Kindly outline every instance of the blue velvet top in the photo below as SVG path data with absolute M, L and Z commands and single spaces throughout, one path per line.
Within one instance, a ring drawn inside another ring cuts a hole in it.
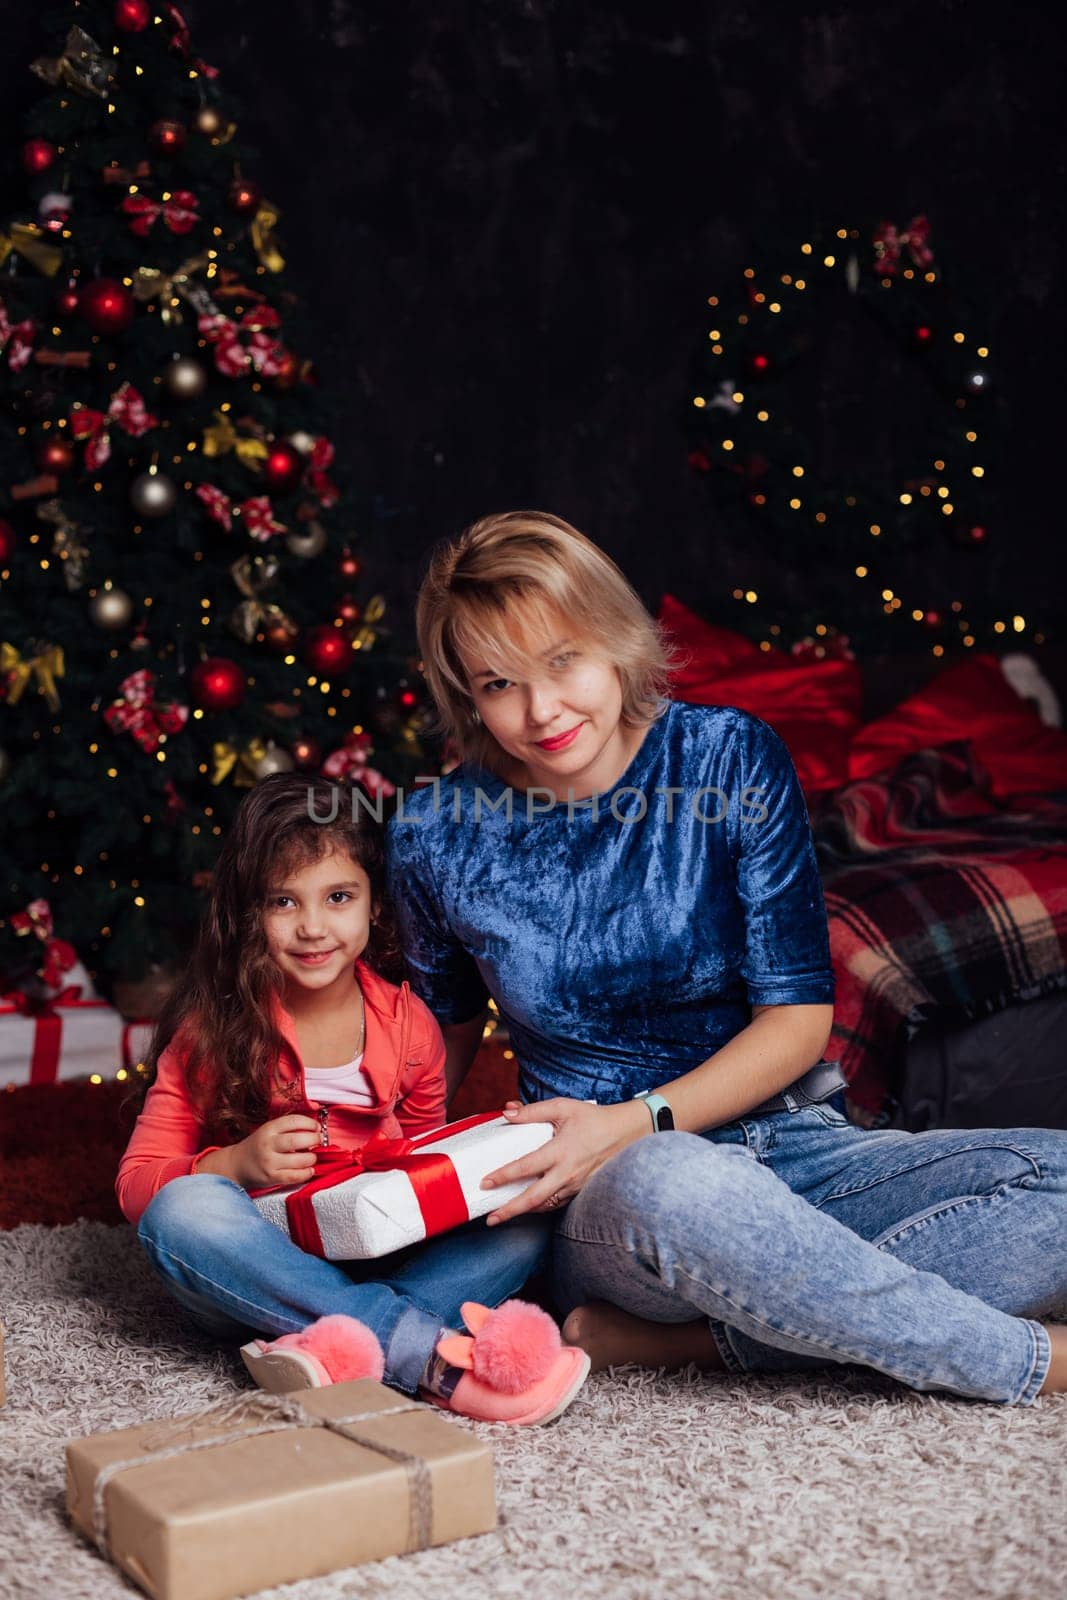
M 806 807 L 790 756 L 770 726 L 740 709 L 672 702 L 646 732 L 638 752 L 612 791 L 580 802 L 552 801 L 547 790 L 512 789 L 483 769 L 466 764 L 404 798 L 387 834 L 389 880 L 416 991 L 442 1024 L 471 1019 L 492 995 L 508 1028 L 520 1069 L 520 1093 L 529 1101 L 558 1094 L 613 1104 L 698 1066 L 749 1023 L 751 1004 L 830 1003 L 834 990 L 825 912 Z

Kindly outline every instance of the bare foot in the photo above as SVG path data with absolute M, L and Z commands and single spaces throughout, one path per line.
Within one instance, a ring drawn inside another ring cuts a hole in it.
M 706 1321 L 702 1319 L 682 1324 L 666 1324 L 641 1319 L 607 1303 L 594 1301 L 573 1310 L 562 1325 L 563 1342 L 584 1349 L 591 1359 L 591 1370 L 595 1372 L 610 1366 L 632 1363 L 648 1367 L 680 1368 L 693 1363 L 707 1370 L 726 1371 L 725 1367 Z
M 1067 1324 L 1045 1324 L 1045 1330 L 1049 1336 L 1052 1352 L 1048 1374 L 1038 1393 L 1062 1392 L 1067 1389 Z

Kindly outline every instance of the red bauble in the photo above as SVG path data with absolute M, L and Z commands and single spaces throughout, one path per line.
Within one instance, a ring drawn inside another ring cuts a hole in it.
M 929 324 L 919 324 L 912 329 L 912 341 L 915 348 L 921 350 L 930 347 L 934 339 L 934 330 Z
M 232 210 L 240 216 L 251 216 L 258 210 L 262 196 L 262 191 L 258 185 L 246 179 L 234 179 L 230 185 L 228 193 L 228 202 Z
M 72 446 L 60 438 L 51 439 L 39 446 L 36 455 L 37 464 L 43 472 L 58 475 L 69 471 L 74 466 L 75 456 Z
M 113 335 L 125 330 L 134 319 L 135 303 L 132 293 L 119 281 L 107 278 L 98 278 L 90 282 L 80 291 L 78 305 L 82 316 L 96 334 Z
M 187 130 L 184 124 L 170 119 L 160 119 L 149 128 L 148 138 L 153 148 L 160 154 L 169 155 L 178 153 L 184 146 L 187 136 Z
M 362 571 L 362 561 L 346 548 L 339 559 L 337 568 L 339 576 L 348 581 L 353 581 L 359 578 Z
M 982 545 L 986 542 L 988 535 L 988 529 L 983 525 L 972 525 L 966 531 L 966 540 L 967 544 L 976 548 Z
M 232 710 L 239 706 L 245 694 L 246 682 L 244 674 L 234 662 L 226 658 L 209 657 L 199 663 L 190 674 L 190 697 L 195 704 L 205 710 L 215 712 Z
M 294 741 L 290 747 L 290 752 L 297 767 L 303 771 L 321 766 L 322 756 L 321 748 L 317 742 L 309 738 L 303 737 Z
M 923 622 L 925 626 L 931 629 L 939 628 L 942 624 L 943 620 L 942 614 L 936 610 L 930 610 L 924 613 Z
M 79 310 L 80 296 L 77 287 L 72 284 L 57 294 L 55 304 L 57 313 L 62 316 L 69 316 L 74 314 Z
M 10 560 L 15 550 L 15 532 L 11 525 L 4 519 L 0 519 L 0 566 L 6 565 Z
M 263 463 L 263 474 L 266 485 L 274 494 L 284 494 L 290 492 L 299 482 L 304 472 L 306 464 L 303 458 L 295 448 L 287 443 L 281 442 L 272 445 L 268 454 Z
M 764 352 L 756 352 L 747 358 L 746 365 L 751 376 L 759 378 L 769 376 L 772 369 L 772 361 L 770 356 Z
M 397 695 L 397 704 L 400 709 L 405 711 L 409 711 L 415 708 L 418 704 L 418 696 L 411 688 L 402 688 Z
M 114 12 L 114 24 L 120 30 L 127 33 L 137 33 L 143 31 L 148 25 L 151 18 L 151 9 L 146 0 L 117 0 Z
M 40 175 L 47 171 L 55 160 L 58 152 L 53 144 L 42 138 L 31 138 L 25 142 L 22 148 L 22 163 L 25 171 L 31 175 Z
M 360 604 L 350 595 L 346 594 L 342 596 L 337 605 L 337 619 L 346 625 L 351 626 L 359 622 L 362 612 Z
M 350 643 L 341 631 L 330 625 L 319 625 L 309 630 L 304 641 L 304 655 L 309 665 L 318 673 L 324 676 L 335 676 L 351 667 L 353 654 Z

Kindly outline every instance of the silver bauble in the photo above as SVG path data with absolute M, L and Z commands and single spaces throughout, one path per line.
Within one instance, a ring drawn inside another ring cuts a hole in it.
M 141 516 L 151 518 L 163 517 L 173 510 L 177 497 L 177 490 L 173 480 L 163 473 L 146 472 L 135 478 L 130 485 L 129 497 L 134 510 Z
M 208 375 L 204 366 L 195 358 L 184 356 L 177 356 L 167 366 L 163 375 L 164 386 L 171 397 L 181 401 L 189 401 L 199 398 L 206 388 Z
M 319 523 L 313 521 L 306 524 L 303 529 L 290 532 L 286 538 L 286 547 L 290 554 L 301 559 L 311 559 L 322 553 L 326 545 L 326 534 Z
M 297 430 L 287 435 L 287 442 L 303 456 L 308 456 L 314 448 L 317 437 L 306 430 Z
M 254 763 L 254 774 L 257 781 L 275 773 L 287 772 L 293 770 L 295 765 L 293 758 L 288 751 L 269 741 L 262 757 Z
M 132 616 L 133 606 L 129 595 L 121 589 L 113 587 L 100 589 L 89 603 L 90 618 L 97 627 L 106 631 L 118 630 L 128 625 Z

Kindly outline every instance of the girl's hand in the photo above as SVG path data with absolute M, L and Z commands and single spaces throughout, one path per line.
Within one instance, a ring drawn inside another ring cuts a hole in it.
M 307 1182 L 316 1175 L 315 1153 L 320 1141 L 319 1123 L 306 1115 L 290 1114 L 268 1121 L 230 1149 L 235 1179 L 246 1189 L 263 1188 L 281 1184 L 286 1186 Z
M 599 1167 L 630 1143 L 652 1130 L 646 1106 L 628 1101 L 605 1107 L 570 1099 L 559 1098 L 524 1105 L 512 1100 L 505 1108 L 504 1114 L 512 1123 L 551 1122 L 556 1130 L 553 1137 L 538 1150 L 487 1175 L 482 1181 L 482 1190 L 518 1181 L 536 1179 L 523 1194 L 489 1215 L 488 1222 L 491 1226 L 527 1212 L 557 1210 L 576 1195 Z

